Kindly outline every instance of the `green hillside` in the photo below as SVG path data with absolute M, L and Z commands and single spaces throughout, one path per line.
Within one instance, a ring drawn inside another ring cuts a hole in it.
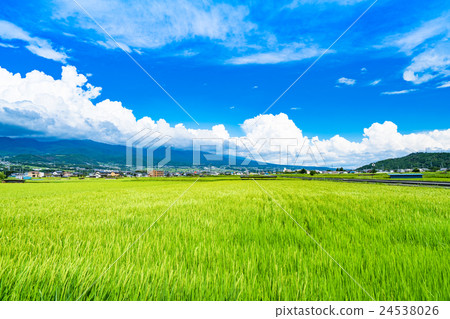
M 399 169 L 426 168 L 431 169 L 450 168 L 450 153 L 413 153 L 406 156 L 399 158 L 388 159 L 376 162 L 375 168 L 378 169 L 390 170 Z M 371 164 L 367 164 L 357 169 L 359 170 L 370 169 L 372 168 Z

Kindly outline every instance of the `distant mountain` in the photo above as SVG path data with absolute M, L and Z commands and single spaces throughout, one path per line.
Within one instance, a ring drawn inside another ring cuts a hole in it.
M 426 168 L 442 168 L 440 167 L 449 168 L 450 166 L 450 153 L 413 153 L 406 156 L 399 158 L 388 159 L 380 161 L 375 163 L 375 168 L 388 170 L 401 169 Z M 372 169 L 372 164 L 367 164 L 357 169 L 359 170 Z
M 10 161 L 19 163 L 40 164 L 47 164 L 84 165 L 93 166 L 104 164 L 116 165 L 122 167 L 126 167 L 126 147 L 121 145 L 114 145 L 96 142 L 89 140 L 70 140 L 40 141 L 29 138 L 16 138 L 0 137 L 0 156 L 11 156 Z M 192 151 L 176 149 L 171 149 L 171 161 L 167 165 L 176 166 L 191 166 L 193 161 L 193 155 Z M 165 149 L 161 148 L 154 151 L 154 164 L 163 159 L 165 155 Z M 229 159 L 225 156 L 222 161 L 214 161 L 213 165 L 226 165 Z M 204 157 L 206 153 L 202 152 L 202 165 L 208 164 Z M 144 158 L 143 164 L 146 164 L 146 152 L 144 151 Z M 252 164 L 257 166 L 257 162 Z
M 35 139 L 27 138 L 18 138 L 0 137 L 0 156 L 9 156 L 9 162 L 38 165 L 39 164 L 46 165 L 71 165 L 84 166 L 113 165 L 121 167 L 126 167 L 126 147 L 121 145 L 114 145 L 96 142 L 89 140 L 71 140 L 39 141 Z M 175 166 L 192 166 L 193 162 L 193 154 L 192 150 L 184 150 L 172 148 L 171 153 L 171 161 L 166 165 Z M 223 166 L 229 164 L 229 157 L 224 155 L 222 160 L 218 161 L 209 161 L 204 157 L 209 153 L 205 152 L 201 152 L 201 166 L 213 165 L 214 166 Z M 165 149 L 159 148 L 154 153 L 154 162 L 155 164 L 165 157 Z M 260 165 L 257 161 L 252 161 L 246 166 L 253 167 L 285 167 L 283 166 L 274 164 Z M 236 160 L 237 165 L 243 162 L 245 158 L 239 157 Z M 304 168 L 323 169 L 325 168 L 306 167 Z M 144 164 L 146 163 L 145 150 L 144 152 Z
M 14 157 L 14 160 L 18 162 L 31 161 L 59 163 L 67 163 L 78 164 L 87 163 L 91 164 L 104 163 L 110 163 L 125 164 L 125 146 L 113 145 L 95 142 L 90 140 L 70 140 L 40 141 L 29 138 L 16 138 L 0 137 L 0 156 L 9 156 Z

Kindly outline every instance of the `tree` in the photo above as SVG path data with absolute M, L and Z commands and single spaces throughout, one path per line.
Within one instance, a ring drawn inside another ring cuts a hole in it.
M 370 173 L 374 174 L 378 171 L 374 168 L 370 170 Z
M 2 172 L 0 172 L 0 180 L 4 180 L 6 177 L 6 175 Z
M 311 170 L 313 171 L 310 171 L 310 175 L 312 176 L 316 174 L 317 172 L 315 170 Z
M 417 168 L 415 168 L 411 171 L 417 173 L 421 171 Z
M 303 168 L 300 170 L 300 174 L 307 174 L 307 172 L 305 168 Z

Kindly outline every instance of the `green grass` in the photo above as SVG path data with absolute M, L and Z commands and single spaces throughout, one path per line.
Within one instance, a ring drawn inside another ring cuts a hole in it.
M 370 300 L 365 292 L 348 276 L 251 180 L 243 181 L 232 178 L 202 178 L 102 276 L 103 272 L 195 181 L 191 178 L 170 179 L 74 180 L 17 184 L 0 184 L 0 300 L 75 300 L 87 290 L 80 300 Z M 278 179 L 258 182 L 282 206 L 356 279 L 376 300 L 450 300 L 450 220 L 450 198 L 448 189 Z

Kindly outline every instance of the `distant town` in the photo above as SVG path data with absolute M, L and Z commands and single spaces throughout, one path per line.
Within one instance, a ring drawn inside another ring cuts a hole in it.
M 209 176 L 218 176 L 222 175 L 226 176 L 259 175 L 296 174 L 316 175 L 321 174 L 328 174 L 332 175 L 343 174 L 358 174 L 365 173 L 380 174 L 409 173 L 418 173 L 434 171 L 439 171 L 446 172 L 449 168 L 428 169 L 430 168 L 416 168 L 385 170 L 379 167 L 378 169 L 374 163 L 371 169 L 347 170 L 343 168 L 327 169 L 327 170 L 285 167 L 275 168 L 271 167 L 267 169 L 255 167 L 204 166 L 202 167 L 174 167 L 168 166 L 160 169 L 142 170 L 124 170 L 112 167 L 108 168 L 100 167 L 94 168 L 78 167 L 74 166 L 53 168 L 54 167 L 36 167 L 9 162 L 5 157 L 0 162 L 0 171 L 4 175 L 3 178 L 22 180 L 26 180 L 44 178 L 97 178 L 114 179 L 126 177 L 132 177 L 136 178 L 147 177 L 156 177 Z

